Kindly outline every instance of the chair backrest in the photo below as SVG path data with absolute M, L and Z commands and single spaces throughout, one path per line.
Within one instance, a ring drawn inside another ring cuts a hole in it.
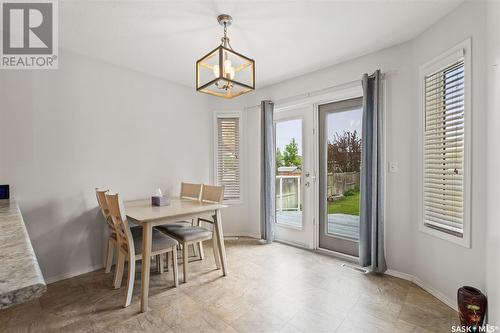
M 111 233 L 115 233 L 114 225 L 112 220 L 111 219 L 109 210 L 105 195 L 109 190 L 101 190 L 98 188 L 95 189 L 97 199 L 101 212 L 107 223 L 109 229 Z
M 222 202 L 223 198 L 224 190 L 223 186 L 204 185 L 203 184 L 201 201 L 203 202 L 212 203 L 218 203 Z
M 105 196 L 108 207 L 110 214 L 112 220 L 116 231 L 117 239 L 120 245 L 120 248 L 124 250 L 127 253 L 135 257 L 135 251 L 133 239 L 126 216 L 122 201 L 119 196 L 119 194 L 114 194 L 106 193 Z
M 184 199 L 200 200 L 200 198 L 202 190 L 202 184 L 197 184 L 181 182 L 181 190 L 180 197 Z

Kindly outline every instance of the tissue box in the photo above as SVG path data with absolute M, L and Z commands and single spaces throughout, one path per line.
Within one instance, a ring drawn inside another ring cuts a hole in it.
M 170 200 L 168 197 L 164 196 L 152 196 L 152 205 L 155 206 L 166 206 L 170 204 Z

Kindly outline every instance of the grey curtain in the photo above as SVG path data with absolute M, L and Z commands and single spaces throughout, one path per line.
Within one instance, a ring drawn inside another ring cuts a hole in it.
M 362 156 L 363 166 L 361 172 L 361 193 L 360 226 L 359 259 L 361 266 L 366 268 L 370 271 L 382 273 L 387 270 L 384 249 L 384 180 L 385 176 L 384 171 L 385 162 L 384 157 L 382 91 L 380 70 L 369 76 L 365 73 L 362 79 L 363 89 L 363 120 L 362 129 L 363 133 L 362 148 Z
M 275 160 L 274 137 L 273 111 L 274 107 L 273 102 L 269 101 L 262 101 L 261 104 L 261 185 L 261 238 L 270 244 L 274 239 L 275 204 Z

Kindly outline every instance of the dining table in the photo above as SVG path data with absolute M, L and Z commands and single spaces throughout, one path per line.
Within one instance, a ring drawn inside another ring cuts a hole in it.
M 219 254 L 219 258 L 215 258 L 218 269 L 221 265 L 223 276 L 227 276 L 227 259 L 225 249 L 222 226 L 221 209 L 228 207 L 222 203 L 202 202 L 202 201 L 172 197 L 169 204 L 164 206 L 156 206 L 152 205 L 151 199 L 146 199 L 126 201 L 124 205 L 127 217 L 143 228 L 142 239 L 142 259 L 141 282 L 141 312 L 146 312 L 148 308 L 149 280 L 150 280 L 152 231 L 155 226 L 189 220 L 196 219 L 200 217 L 205 218 L 210 217 L 213 222 L 213 246 L 217 246 L 218 250 L 213 252 Z

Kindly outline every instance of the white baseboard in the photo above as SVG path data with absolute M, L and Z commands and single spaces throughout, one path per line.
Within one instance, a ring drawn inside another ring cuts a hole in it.
M 274 242 L 279 243 L 280 243 L 294 247 L 301 248 L 299 249 L 311 250 L 305 245 L 307 244 L 293 242 L 289 241 L 275 239 Z
M 414 278 L 414 276 L 409 274 L 389 269 L 386 270 L 385 274 L 399 278 L 409 281 L 413 282 Z
M 80 275 L 104 268 L 104 263 L 97 265 L 77 270 L 64 273 L 46 278 L 45 279 L 46 285 L 56 282 L 70 278 Z
M 85 268 L 56 275 L 44 279 L 47 285 L 53 283 L 70 278 L 97 270 L 104 268 L 104 263 Z M 224 235 L 224 238 L 249 237 L 252 238 L 260 238 L 260 234 L 259 236 L 254 235 L 250 233 L 239 233 L 237 234 L 228 234 Z
M 248 233 L 244 236 L 246 237 L 258 239 L 261 239 L 261 235 L 259 234 Z
M 224 238 L 237 237 L 244 237 L 260 239 L 260 235 L 258 235 L 251 233 L 243 233 L 239 232 L 241 233 L 224 233 Z
M 385 274 L 400 278 L 408 281 L 412 282 L 426 291 L 457 312 L 459 310 L 455 301 L 449 298 L 439 291 L 431 287 L 426 283 L 417 277 L 413 276 L 413 275 L 389 269 L 385 273 Z

